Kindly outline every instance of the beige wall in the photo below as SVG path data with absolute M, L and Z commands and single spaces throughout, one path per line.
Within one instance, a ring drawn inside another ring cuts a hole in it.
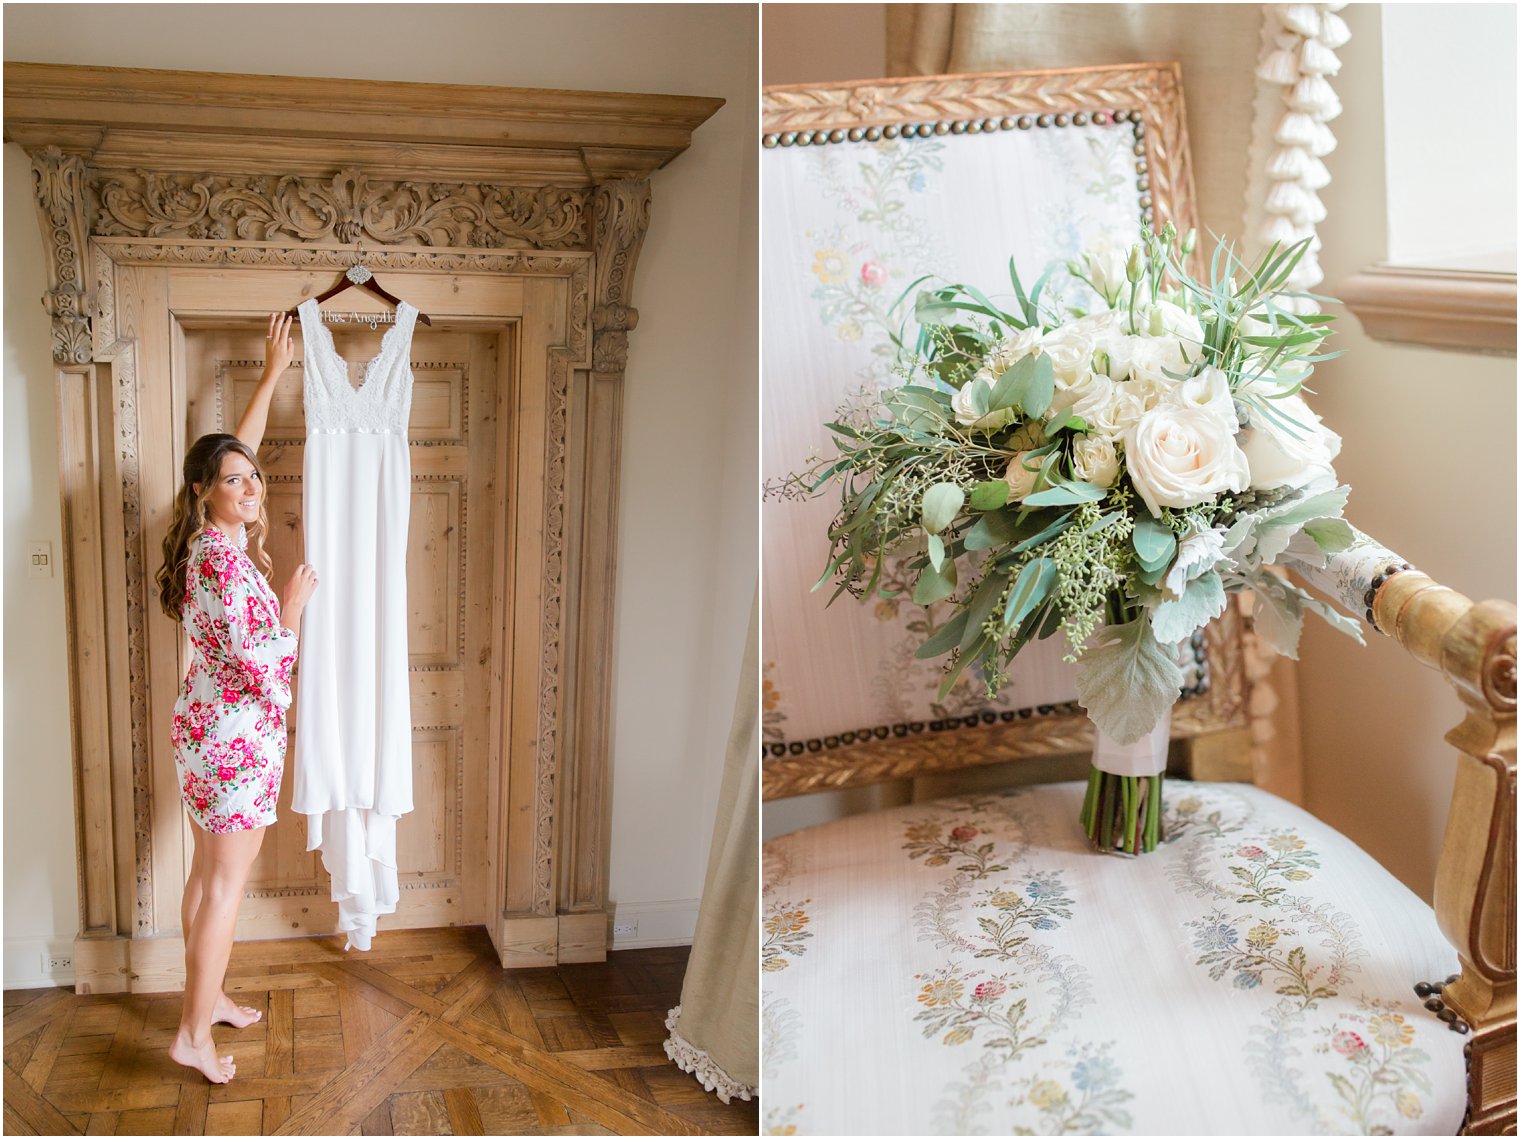
M 767 4 L 763 10 L 761 75 L 765 85 L 832 82 L 882 77 L 886 53 L 886 4 Z
M 1333 345 L 1346 355 L 1321 367 L 1313 382 L 1315 407 L 1346 440 L 1336 469 L 1353 490 L 1348 516 L 1443 583 L 1477 598 L 1516 596 L 1516 359 L 1383 344 L 1364 337 L 1356 321 L 1337 306 L 1341 318 Z M 1418 894 L 1429 900 L 1452 782 L 1450 751 L 1442 736 L 1462 718 L 1455 697 L 1435 673 L 1417 667 L 1387 639 L 1372 633 L 1365 650 L 1313 619 L 1306 623 L 1299 677 L 1307 807 L 1358 842 Z M 1384 71 L 1380 5 L 1354 4 L 1343 10 L 1354 37 L 1340 52 L 1344 68 L 1333 81 L 1346 109 L 1331 125 L 1341 144 L 1326 160 L 1335 181 L 1321 193 L 1330 215 L 1320 229 L 1326 280 L 1319 291 L 1334 295 L 1339 281 L 1387 256 Z M 785 40 L 765 39 L 764 74 L 819 82 L 862 77 L 859 42 L 870 37 L 878 16 L 864 8 L 815 21 L 789 10 L 789 25 L 799 30 Z M 889 786 L 767 804 L 764 830 L 768 836 L 903 799 L 904 790 Z M 1438 203 L 1429 224 L 1473 210 L 1473 197 L 1440 164 L 1397 165 L 1404 195 Z M 1484 124 L 1471 108 L 1454 108 L 1441 124 L 1459 150 L 1482 153 Z M 1394 92 L 1430 91 L 1428 72 L 1396 59 L 1386 78 Z M 1422 5 L 1431 19 L 1453 19 L 1443 5 Z M 832 37 L 841 65 L 836 72 L 826 68 Z M 1497 219 L 1513 235 L 1513 191 L 1507 213 Z
M 653 177 L 653 222 L 639 265 L 634 300 L 641 313 L 626 376 L 618 578 L 611 891 L 621 917 L 639 920 L 639 934 L 617 944 L 689 941 L 701 889 L 755 575 L 755 290 L 756 198 L 752 139 L 756 110 L 756 12 L 746 5 L 6 5 L 5 58 L 28 61 L 721 96 L 729 103 L 696 133 L 692 149 Z M 8 144 L 5 167 L 5 832 L 5 985 L 40 982 L 41 953 L 50 945 L 67 947 L 77 929 L 62 592 L 60 582 L 27 579 L 22 555 L 30 539 L 59 541 L 55 412 L 46 320 L 36 301 L 46 282 L 25 156 Z

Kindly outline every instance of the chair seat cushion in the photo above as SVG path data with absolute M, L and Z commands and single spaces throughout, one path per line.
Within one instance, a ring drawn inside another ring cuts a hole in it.
M 1436 1018 L 1412 990 L 1416 981 L 1441 981 L 1458 966 L 1428 907 L 1349 840 L 1302 810 L 1251 785 L 1167 782 L 1164 845 L 1138 858 L 1096 854 L 1076 820 L 1086 784 L 1070 783 L 951 798 L 852 817 L 780 837 L 765 846 L 763 1130 L 783 1134 L 1171 1134 L 1456 1133 L 1465 1111 L 1464 1037 Z

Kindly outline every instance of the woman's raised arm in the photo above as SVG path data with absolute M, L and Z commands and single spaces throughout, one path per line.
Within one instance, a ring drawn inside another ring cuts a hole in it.
M 289 335 L 293 318 L 283 313 L 271 313 L 269 323 L 269 331 L 265 341 L 265 362 L 263 372 L 254 393 L 235 430 L 234 434 L 257 453 L 266 427 L 270 402 L 275 384 L 293 360 L 294 354 L 293 338 Z

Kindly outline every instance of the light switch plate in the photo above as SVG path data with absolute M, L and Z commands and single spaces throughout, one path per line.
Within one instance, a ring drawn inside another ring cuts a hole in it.
M 28 551 L 28 571 L 30 577 L 39 578 L 51 578 L 53 574 L 53 560 L 50 542 L 29 542 Z

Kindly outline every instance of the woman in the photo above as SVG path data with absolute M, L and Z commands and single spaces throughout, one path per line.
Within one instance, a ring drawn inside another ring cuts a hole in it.
M 229 1082 L 236 1070 L 231 1056 L 217 1056 L 210 1031 L 213 1021 L 244 1027 L 260 1018 L 258 1010 L 234 1005 L 222 988 L 234 936 L 237 908 L 267 825 L 274 822 L 286 748 L 285 711 L 291 701 L 291 675 L 303 609 L 318 583 L 311 566 L 298 566 L 285 589 L 283 610 L 266 579 L 272 563 L 262 544 L 268 531 L 263 482 L 256 458 L 274 385 L 294 357 L 289 318 L 274 314 L 270 318 L 263 375 L 234 435 L 210 434 L 197 439 L 184 460 L 184 477 L 164 546 L 165 563 L 157 577 L 164 612 L 183 623 L 193 645 L 192 662 L 174 710 L 172 733 L 180 791 L 193 822 L 194 852 L 181 908 L 187 972 L 182 1017 L 169 1054 L 176 1062 L 197 1069 L 215 1084 Z

